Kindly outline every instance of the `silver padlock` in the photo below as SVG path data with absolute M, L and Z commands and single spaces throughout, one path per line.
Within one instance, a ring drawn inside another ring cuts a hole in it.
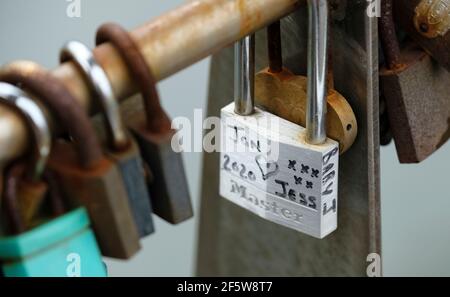
M 328 4 L 326 0 L 319 1 L 308 1 L 309 16 L 308 73 L 308 90 L 306 128 L 300 126 L 258 108 L 254 108 L 254 36 L 249 36 L 238 42 L 235 47 L 235 102 L 222 109 L 221 139 L 220 192 L 221 196 L 263 218 L 306 234 L 322 239 L 337 228 L 337 206 L 339 143 L 326 137 L 326 103 L 327 91 L 326 84 L 328 45 Z
M 82 43 L 75 41 L 71 41 L 64 46 L 61 52 L 61 62 L 73 60 L 83 73 L 91 87 L 97 96 L 101 107 L 107 139 L 105 149 L 105 154 L 110 161 L 114 163 L 121 174 L 122 180 L 125 187 L 130 208 L 139 234 L 141 238 L 154 233 L 154 227 L 152 215 L 152 208 L 144 174 L 143 162 L 136 142 L 124 126 L 120 111 L 120 106 L 115 96 L 110 82 L 105 72 L 97 62 L 91 50 Z

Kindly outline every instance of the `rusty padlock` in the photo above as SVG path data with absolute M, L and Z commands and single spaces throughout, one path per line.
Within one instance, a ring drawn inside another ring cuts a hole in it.
M 171 145 L 173 137 L 176 137 L 176 131 L 171 128 L 171 121 L 161 106 L 156 88 L 156 82 L 137 46 L 126 31 L 116 24 L 105 24 L 97 31 L 97 45 L 107 41 L 111 42 L 120 54 L 141 91 L 143 95 L 146 119 L 144 123 L 140 122 L 131 129 L 139 145 L 144 160 L 153 174 L 153 180 L 149 185 L 154 212 L 163 219 L 173 224 L 178 224 L 192 217 L 193 212 L 181 154 L 173 150 Z
M 288 69 L 283 67 L 281 38 L 280 21 L 277 21 L 267 27 L 268 52 L 269 56 L 269 66 L 256 74 L 255 81 L 255 99 L 257 104 L 272 113 L 285 119 L 304 127 L 306 123 L 307 78 L 308 77 L 294 74 Z M 341 154 L 348 150 L 356 139 L 357 131 L 357 122 L 353 111 L 350 105 L 347 101 L 339 92 L 334 89 L 333 76 L 333 71 L 331 65 L 331 55 L 330 53 L 328 58 L 327 89 L 327 119 L 326 121 L 328 137 L 339 142 Z
M 394 15 L 396 23 L 429 54 L 440 63 L 440 65 L 450 71 L 450 0 L 397 0 L 393 2 L 394 8 Z
M 105 152 L 106 156 L 115 164 L 120 172 L 127 191 L 128 199 L 140 236 L 144 237 L 154 232 L 154 227 L 152 215 L 152 208 L 150 202 L 150 196 L 148 191 L 144 174 L 143 163 L 139 150 L 138 145 L 127 131 L 123 124 L 120 112 L 120 107 L 113 92 L 112 87 L 106 74 L 96 61 L 91 51 L 83 44 L 75 41 L 71 41 L 66 44 L 61 51 L 61 62 L 73 60 L 83 72 L 90 85 L 95 92 L 102 108 L 103 121 L 108 136 Z
M 420 162 L 429 156 L 446 142 L 449 137 L 450 101 L 448 96 L 450 83 L 450 73 L 433 61 L 430 56 L 413 43 L 407 42 L 401 50 L 396 34 L 395 26 L 392 14 L 392 0 L 384 0 L 381 4 L 381 11 L 382 15 L 379 22 L 380 33 L 385 61 L 385 66 L 380 69 L 380 87 L 386 103 L 389 120 L 399 159 L 401 163 L 415 163 Z
M 0 80 L 15 84 L 21 84 L 24 88 L 40 98 L 49 108 L 53 113 L 57 121 L 72 138 L 73 142 L 64 141 L 60 139 L 54 145 L 48 162 L 49 168 L 54 174 L 61 186 L 64 196 L 69 198 L 75 205 L 81 204 L 86 207 L 93 224 L 93 228 L 104 256 L 123 259 L 131 258 L 140 248 L 139 235 L 126 196 L 126 190 L 119 172 L 111 161 L 105 158 L 89 117 L 62 83 L 35 63 L 26 61 L 22 61 L 6 65 L 0 73 Z
M 44 168 L 50 153 L 51 143 L 51 133 L 45 116 L 36 102 L 31 99 L 21 90 L 11 84 L 0 82 L 0 101 L 3 102 L 17 110 L 19 115 L 25 120 L 32 144 L 30 149 L 25 154 L 31 157 L 14 162 L 27 163 L 29 168 L 22 171 L 22 175 L 17 177 L 17 191 L 16 195 L 20 211 L 21 221 L 28 227 L 41 206 L 47 193 L 48 189 L 47 183 L 43 178 Z

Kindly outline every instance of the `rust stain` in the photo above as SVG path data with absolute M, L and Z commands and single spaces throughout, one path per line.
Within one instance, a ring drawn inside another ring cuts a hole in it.
M 245 35 L 251 30 L 252 26 L 251 27 L 252 21 L 251 16 L 248 12 L 247 4 L 247 0 L 238 0 L 237 2 L 238 10 L 241 16 L 240 31 L 240 36 L 244 36 Z
M 263 24 L 265 19 L 269 16 L 273 14 L 272 9 L 278 10 L 279 8 L 275 7 L 275 4 L 267 4 L 265 10 L 252 8 L 251 5 L 257 5 L 251 0 L 236 0 L 237 8 L 241 17 L 240 28 L 239 32 L 241 37 L 249 34 L 254 31 L 256 24 Z M 297 8 L 305 4 L 304 0 L 291 1 L 290 5 L 293 11 Z M 282 7 L 286 6 L 286 13 L 288 8 L 287 1 L 282 1 L 285 3 L 279 3 Z M 266 19 L 266 23 L 270 22 Z M 264 6 L 260 6 L 261 9 Z
M 211 0 L 207 1 L 196 1 L 186 4 L 155 19 L 132 33 L 134 38 L 143 52 L 145 56 L 166 56 L 162 53 L 170 49 L 174 54 L 178 48 L 178 52 L 183 52 L 189 54 L 205 46 L 204 33 L 204 28 L 208 25 L 207 21 L 212 21 L 214 26 L 216 21 L 211 18 L 220 10 L 228 5 L 229 0 Z M 155 62 L 152 69 L 156 77 L 161 78 L 161 62 Z M 178 61 L 183 59 L 177 58 L 166 61 L 166 66 L 169 64 L 176 69 Z
M 240 31 L 240 35 L 243 36 L 249 34 L 249 32 L 252 32 L 256 23 L 260 23 L 263 18 L 263 14 L 261 10 L 254 10 L 253 13 L 248 12 L 251 10 L 248 4 L 250 2 L 247 0 L 238 0 L 237 2 L 238 10 L 241 16 Z

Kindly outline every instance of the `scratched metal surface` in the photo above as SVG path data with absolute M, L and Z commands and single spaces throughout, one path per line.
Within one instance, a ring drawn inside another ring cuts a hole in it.
M 336 88 L 346 97 L 355 111 L 359 127 L 359 134 L 352 148 L 341 157 L 339 182 L 339 226 L 337 231 L 323 240 L 318 240 L 266 221 L 231 203 L 219 196 L 219 153 L 204 154 L 201 216 L 199 228 L 197 275 L 204 276 L 366 276 L 367 254 L 374 252 L 381 253 L 381 238 L 379 206 L 379 168 L 378 89 L 377 31 L 376 18 L 366 17 L 366 1 L 348 1 L 345 20 L 334 20 L 332 37 Z M 305 74 L 307 21 L 306 9 L 303 8 L 282 20 L 283 51 L 285 66 L 297 74 Z M 221 108 L 233 100 L 233 50 L 231 46 L 213 57 L 211 69 L 208 115 L 219 116 Z M 267 65 L 265 30 L 257 33 L 257 71 Z

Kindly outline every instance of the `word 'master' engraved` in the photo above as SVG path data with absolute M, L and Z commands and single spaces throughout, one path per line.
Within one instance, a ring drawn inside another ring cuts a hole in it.
M 318 146 L 310 145 L 305 142 L 305 129 L 297 125 L 264 111 L 257 109 L 254 115 L 247 117 L 234 115 L 234 103 L 222 109 L 221 140 L 221 152 L 220 167 L 221 171 L 220 190 L 221 196 L 261 217 L 276 223 L 319 238 L 324 237 L 336 229 L 337 225 L 337 187 L 339 150 L 338 145 L 335 141 L 329 139 L 322 145 Z

